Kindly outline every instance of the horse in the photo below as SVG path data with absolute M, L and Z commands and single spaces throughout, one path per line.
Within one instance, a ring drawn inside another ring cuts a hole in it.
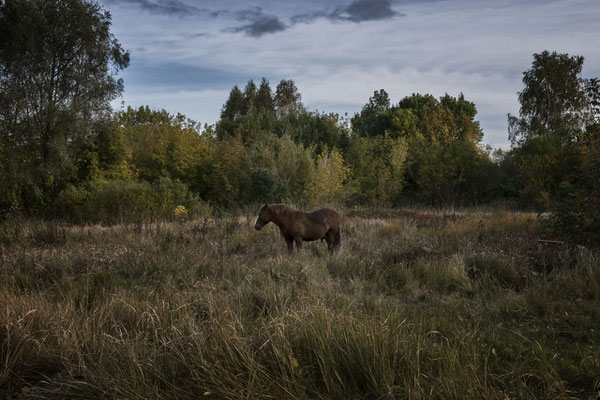
M 259 230 L 265 225 L 271 222 L 278 226 L 287 245 L 289 254 L 293 254 L 293 243 L 296 243 L 297 252 L 301 250 L 303 241 L 326 240 L 330 252 L 339 249 L 341 239 L 340 230 L 341 218 L 339 214 L 332 210 L 325 208 L 309 213 L 302 212 L 282 204 L 276 204 L 270 205 L 266 204 L 261 207 L 254 226 L 256 230 Z

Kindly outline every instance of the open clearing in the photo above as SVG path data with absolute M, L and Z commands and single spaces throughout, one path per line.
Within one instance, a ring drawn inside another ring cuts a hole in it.
M 534 214 L 404 211 L 346 210 L 342 230 L 342 247 L 338 254 L 328 256 L 324 242 L 307 243 L 303 252 L 288 257 L 284 241 L 272 223 L 259 232 L 251 229 L 252 214 L 181 223 L 104 227 L 68 227 L 47 223 L 28 223 L 17 228 L 11 241 L 0 245 L 0 398 L 98 398 L 115 399 L 256 398 L 343 399 L 351 398 L 450 399 L 483 398 L 596 399 L 600 393 L 600 253 L 582 246 L 540 242 L 540 229 Z

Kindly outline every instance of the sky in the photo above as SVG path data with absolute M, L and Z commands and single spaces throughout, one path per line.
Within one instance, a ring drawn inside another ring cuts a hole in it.
M 98 0 L 112 14 L 112 32 L 122 45 L 131 52 L 131 65 L 120 73 L 125 85 L 123 96 L 114 103 L 114 107 L 148 105 L 152 108 L 181 113 L 203 124 L 215 124 L 233 85 L 243 88 L 251 78 L 256 82 L 265 77 L 274 89 L 281 79 L 293 79 L 302 97 L 302 103 L 310 110 L 351 116 L 360 110 L 377 89 L 386 89 L 393 104 L 414 93 L 456 96 L 463 92 L 466 99 L 475 103 L 484 133 L 483 143 L 508 149 L 507 114 L 519 114 L 517 93 L 523 88 L 522 73 L 531 67 L 532 55 L 546 50 L 585 56 L 583 77 L 600 77 L 600 0 L 281 0 L 265 1 L 243 0 Z

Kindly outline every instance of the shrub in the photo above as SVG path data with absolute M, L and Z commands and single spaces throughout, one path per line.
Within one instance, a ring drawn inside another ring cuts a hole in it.
M 437 205 L 461 205 L 479 203 L 490 199 L 496 191 L 492 177 L 498 173 L 497 169 L 487 154 L 480 149 L 475 144 L 462 140 L 454 140 L 448 145 L 431 145 L 418 150 L 418 162 L 414 165 L 418 196 L 429 203 Z
M 264 168 L 255 168 L 250 173 L 250 177 L 249 200 L 258 203 L 273 203 L 288 202 L 290 197 L 287 189 L 279 179 L 270 171 Z
M 210 208 L 199 200 L 198 196 L 191 193 L 185 184 L 179 181 L 166 178 L 162 178 L 153 183 L 142 181 L 94 181 L 85 186 L 75 187 L 70 187 L 61 194 L 60 201 L 62 208 L 61 217 L 70 220 L 81 222 L 100 223 L 109 224 L 148 221 L 159 219 L 168 220 L 183 219 L 201 214 L 210 213 Z M 175 213 L 178 207 L 183 207 L 184 212 Z
M 342 184 L 346 179 L 350 171 L 346 165 L 340 152 L 336 148 L 332 151 L 318 155 L 315 164 L 315 169 L 313 178 L 306 188 L 306 196 L 309 201 L 314 204 L 331 203 L 339 199 L 343 190 Z
M 575 154 L 572 158 L 576 165 L 574 173 L 569 176 L 559 185 L 556 196 L 552 204 L 552 213 L 547 225 L 555 232 L 568 237 L 581 243 L 591 244 L 600 242 L 600 215 L 598 211 L 600 207 L 600 165 L 600 140 L 597 139 L 595 143 L 577 145 L 570 151 Z

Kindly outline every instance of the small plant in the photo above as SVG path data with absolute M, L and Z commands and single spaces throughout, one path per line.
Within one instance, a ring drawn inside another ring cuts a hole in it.
M 174 215 L 177 220 L 184 220 L 186 219 L 188 215 L 188 211 L 185 206 L 181 205 L 178 205 L 174 210 Z

